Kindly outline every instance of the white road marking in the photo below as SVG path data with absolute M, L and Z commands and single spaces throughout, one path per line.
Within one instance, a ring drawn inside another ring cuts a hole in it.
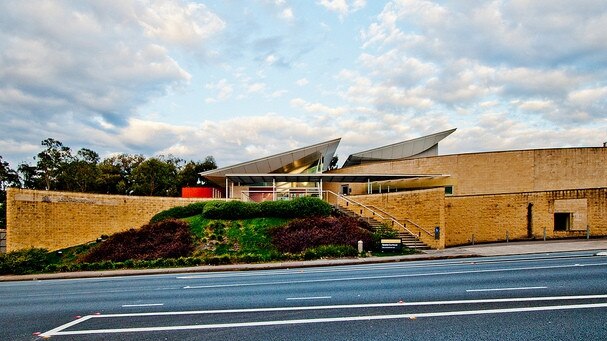
M 526 267 L 512 268 L 489 269 L 483 270 L 468 270 L 445 272 L 437 272 L 413 274 L 387 275 L 352 277 L 309 280 L 281 281 L 269 282 L 239 283 L 227 284 L 205 285 L 186 286 L 182 289 L 205 289 L 216 288 L 243 287 L 273 285 L 296 284 L 318 283 L 329 282 L 335 282 L 359 280 L 391 279 L 398 278 L 436 276 L 457 275 L 461 274 L 484 273 L 507 272 L 518 271 L 535 270 L 558 269 L 565 268 L 580 267 L 580 265 L 556 265 L 554 266 Z M 596 263 L 592 264 L 581 265 L 585 267 L 598 266 L 607 266 L 607 263 Z
M 541 258 L 505 259 L 501 260 L 474 258 L 472 260 L 443 261 L 440 263 L 433 263 L 436 261 L 421 261 L 417 264 L 403 263 L 356 265 L 342 265 L 332 269 L 308 267 L 304 268 L 297 268 L 285 270 L 280 269 L 265 271 L 254 270 L 250 272 L 216 272 L 188 275 L 181 275 L 176 277 L 176 279 L 197 279 L 218 278 L 241 277 L 269 276 L 280 275 L 299 275 L 313 273 L 330 273 L 349 272 L 373 270 L 409 269 L 413 268 L 444 267 L 458 265 L 464 266 L 473 264 L 478 265 L 500 263 L 509 263 L 518 262 L 516 263 L 538 262 L 545 261 L 545 258 Z M 591 257 L 584 254 L 576 256 L 571 255 L 549 258 L 558 260 L 567 259 L 572 259 L 582 257 Z
M 536 287 L 521 287 L 501 288 L 495 288 L 475 289 L 469 289 L 465 291 L 467 292 L 480 292 L 501 291 L 505 291 L 526 290 L 547 289 L 547 287 L 543 286 L 538 286 Z
M 385 320 L 394 319 L 407 319 L 429 317 L 462 316 L 473 315 L 496 314 L 564 310 L 602 308 L 607 308 L 607 303 L 595 303 L 593 304 L 559 305 L 553 306 L 527 307 L 497 309 L 475 310 L 453 311 L 426 313 L 415 313 L 388 315 L 354 316 L 327 318 L 297 319 L 293 320 L 261 321 L 215 324 L 197 325 L 167 326 L 132 328 L 98 329 L 90 330 L 62 331 L 70 326 L 65 325 L 39 335 L 42 337 L 48 337 L 60 335 L 82 335 L 97 334 L 128 333 L 162 331 L 231 328 L 266 326 L 305 324 L 342 322 L 353 321 Z M 107 317 L 103 315 L 96 315 L 89 318 L 102 317 Z
M 149 307 L 158 306 L 162 306 L 165 304 L 161 303 L 153 303 L 151 304 L 126 304 L 121 306 L 124 307 Z
M 288 300 L 313 300 L 326 299 L 330 299 L 333 297 L 331 296 L 318 296 L 316 297 L 290 297 L 285 299 Z

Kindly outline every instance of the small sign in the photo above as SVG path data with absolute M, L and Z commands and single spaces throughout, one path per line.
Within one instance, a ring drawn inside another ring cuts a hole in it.
M 397 252 L 402 250 L 402 239 L 400 238 L 393 238 L 389 239 L 381 239 L 380 244 L 381 242 L 381 251 L 384 252 Z

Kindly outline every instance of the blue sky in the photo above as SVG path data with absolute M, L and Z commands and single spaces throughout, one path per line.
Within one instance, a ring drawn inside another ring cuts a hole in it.
M 442 154 L 498 150 L 577 146 L 601 146 L 607 139 L 607 4 L 604 0 L 425 1 L 417 0 L 389 1 L 340 0 L 300 1 L 275 0 L 245 1 L 118 0 L 99 1 L 33 1 L 7 0 L 0 3 L 0 155 L 15 168 L 41 151 L 40 141 L 51 136 L 76 150 L 85 147 L 99 152 L 103 158 L 116 152 L 150 155 L 169 154 L 189 160 L 200 160 L 211 154 L 220 167 L 336 138 L 343 138 L 337 153 L 342 162 L 352 153 L 453 128 L 459 129 L 440 144 Z

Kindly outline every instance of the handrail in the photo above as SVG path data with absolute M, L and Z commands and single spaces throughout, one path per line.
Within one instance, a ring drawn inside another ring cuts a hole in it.
M 386 220 L 390 221 L 398 226 L 411 235 L 415 237 L 415 233 L 414 233 L 392 216 L 386 212 L 375 207 L 374 206 L 367 206 L 343 195 L 332 192 L 333 191 L 326 190 L 325 192 L 332 194 L 337 198 L 340 198 L 347 202 L 350 202 L 354 204 L 364 208 L 371 212 L 374 216 L 378 216 L 382 221 Z M 431 235 L 430 233 L 416 224 L 412 224 L 417 227 L 421 230 Z M 377 212 L 376 210 L 381 211 L 383 213 L 389 217 L 386 218 Z M 374 210 L 370 207 L 373 207 L 375 210 Z
M 371 209 L 365 205 L 361 203 L 355 201 L 340 194 L 335 193 L 329 190 L 326 190 L 322 192 L 324 192 L 332 194 L 338 199 L 343 199 L 344 201 L 352 203 L 361 207 L 362 207 L 370 212 L 374 215 L 377 215 L 381 220 L 385 219 L 385 218 Z M 337 200 L 336 203 L 337 205 Z
M 395 222 L 399 225 L 403 226 L 403 228 L 411 233 L 405 226 L 404 228 L 404 224 L 400 223 L 395 217 L 383 210 L 374 206 L 370 206 L 388 216 L 391 220 Z M 418 229 L 422 231 L 429 236 L 432 236 L 432 233 L 422 227 L 414 222 L 407 218 L 403 218 L 402 220 L 404 220 L 418 228 Z

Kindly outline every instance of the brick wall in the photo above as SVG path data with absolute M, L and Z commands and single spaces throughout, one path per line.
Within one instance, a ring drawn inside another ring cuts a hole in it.
M 433 248 L 438 248 L 475 243 L 494 242 L 527 239 L 542 239 L 545 231 L 547 239 L 585 237 L 589 226 L 591 236 L 607 236 L 607 188 L 534 192 L 488 195 L 445 196 L 442 188 L 436 189 L 366 195 L 349 196 L 351 199 L 373 209 L 377 208 L 379 214 L 382 210 L 404 223 L 408 219 L 432 234 L 421 233 L 420 239 Z M 570 231 L 554 231 L 554 212 L 566 212 L 571 214 Z M 439 241 L 435 241 L 433 233 L 436 226 L 440 227 L 442 232 Z M 420 233 L 410 224 L 406 225 L 416 233 Z
M 336 170 L 330 172 L 358 174 L 362 173 L 423 174 L 443 174 L 451 176 L 442 185 L 452 185 L 455 195 L 490 194 L 558 190 L 567 189 L 607 187 L 607 148 L 573 148 L 526 150 L 462 154 L 420 158 L 388 162 L 372 163 Z M 421 188 L 426 183 L 426 188 L 434 186 L 435 179 L 417 180 L 408 188 Z M 353 194 L 363 194 L 367 192 L 367 184 L 351 184 Z M 334 191 L 340 188 L 337 184 L 326 187 Z M 389 183 L 383 185 L 384 191 Z
M 195 199 L 106 195 L 60 192 L 28 190 L 9 188 L 7 192 L 7 234 L 6 247 L 9 252 L 15 250 L 32 247 L 38 247 L 56 250 L 96 240 L 101 235 L 107 235 L 133 228 L 138 228 L 147 223 L 152 216 L 161 211 L 172 207 L 186 205 L 204 199 Z
M 490 242 L 506 240 L 506 235 L 511 240 L 532 238 L 542 240 L 545 228 L 547 239 L 559 238 L 580 237 L 586 236 L 586 227 L 590 228 L 591 236 L 607 236 L 607 188 L 535 192 L 497 195 L 482 195 L 446 197 L 445 202 L 445 226 L 447 233 L 446 246 L 469 244 L 473 242 Z M 566 212 L 571 213 L 572 218 L 570 231 L 554 231 L 554 212 Z
M 424 243 L 433 248 L 445 248 L 445 233 L 442 232 L 439 240 L 434 240 L 434 229 L 438 226 L 444 232 L 445 220 L 444 210 L 445 200 L 444 192 L 443 188 L 405 192 L 401 192 L 367 195 L 361 195 L 353 197 L 354 200 L 369 207 L 376 208 L 389 214 L 403 224 L 420 238 Z M 414 224 L 418 225 L 422 230 L 418 229 Z

